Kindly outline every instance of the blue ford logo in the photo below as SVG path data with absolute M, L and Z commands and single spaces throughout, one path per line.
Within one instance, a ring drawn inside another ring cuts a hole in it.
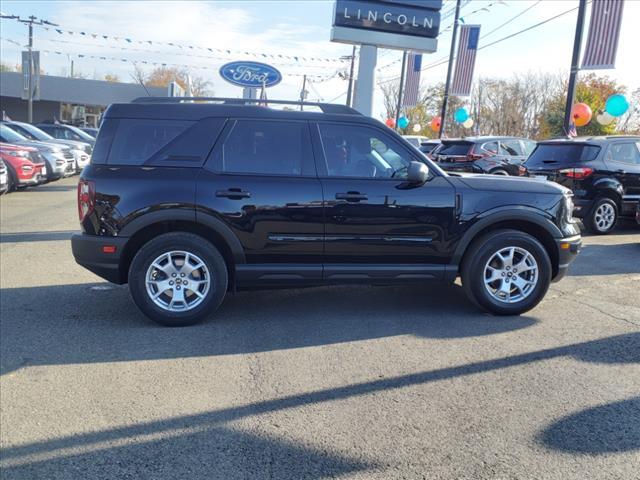
M 221 76 L 226 80 L 232 84 L 244 87 L 250 87 L 261 88 L 262 86 L 269 87 L 276 85 L 282 80 L 282 75 L 277 69 L 269 65 L 258 62 L 246 61 L 229 62 L 222 66 L 219 71 Z

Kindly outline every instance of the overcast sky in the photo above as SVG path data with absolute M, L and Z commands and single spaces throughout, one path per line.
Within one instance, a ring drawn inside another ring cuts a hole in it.
M 348 82 L 337 77 L 325 80 L 346 67 L 345 63 L 302 59 L 308 57 L 336 59 L 351 52 L 351 46 L 329 41 L 333 4 L 332 0 L 282 1 L 213 1 L 209 2 L 165 1 L 22 1 L 2 0 L 2 14 L 34 15 L 58 24 L 60 29 L 77 33 L 60 35 L 52 29 L 35 28 L 35 49 L 59 51 L 64 55 L 42 54 L 41 64 L 47 73 L 55 75 L 68 71 L 71 58 L 75 63 L 75 69 L 88 77 L 101 79 L 106 73 L 115 73 L 124 81 L 131 81 L 132 63 L 120 60 L 158 62 L 191 65 L 193 74 L 209 80 L 217 96 L 240 96 L 240 89 L 223 81 L 218 74 L 219 67 L 226 62 L 239 59 L 251 59 L 273 64 L 283 72 L 283 82 L 269 91 L 269 98 L 294 99 L 298 97 L 304 73 L 316 76 L 309 89 L 310 100 L 344 101 Z M 573 11 L 544 25 L 478 52 L 475 76 L 509 77 L 515 73 L 531 71 L 557 72 L 568 75 L 577 11 Z M 472 0 L 463 7 L 461 14 L 465 22 L 482 25 L 480 47 L 577 6 L 578 0 L 505 0 L 500 4 L 494 0 Z M 621 35 L 615 70 L 601 71 L 633 89 L 640 86 L 636 29 L 640 23 L 640 1 L 626 0 Z M 27 27 L 12 20 L 2 20 L 1 59 L 3 63 L 18 64 L 21 47 L 9 41 L 26 44 Z M 377 79 L 382 80 L 399 76 L 400 52 L 379 49 Z M 450 47 L 452 15 L 443 19 L 437 52 L 424 56 L 423 67 L 447 57 Z M 444 80 L 447 64 L 423 71 L 422 85 Z M 374 115 L 379 118 L 382 114 L 381 94 L 377 91 Z M 486 37 L 482 37 L 533 5 L 526 13 Z M 119 60 L 78 58 L 77 54 L 114 57 Z M 445 16 L 453 9 L 455 1 L 445 0 L 443 10 Z M 265 58 L 262 54 L 297 56 L 299 61 L 279 57 Z M 181 49 L 154 42 L 171 42 L 186 47 Z M 232 53 L 210 52 L 207 48 L 228 50 Z M 121 38 L 104 40 L 101 35 Z M 99 36 L 80 35 L 80 31 Z

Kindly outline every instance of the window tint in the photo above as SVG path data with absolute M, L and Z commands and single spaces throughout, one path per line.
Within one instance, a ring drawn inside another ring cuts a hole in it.
M 472 144 L 468 142 L 443 142 L 440 148 L 435 153 L 439 155 L 448 156 L 466 156 L 469 152 L 472 146 Z
M 533 152 L 526 162 L 527 167 L 541 167 L 546 165 L 550 167 L 565 165 L 574 165 L 594 160 L 598 155 L 600 151 L 600 147 L 592 145 L 588 145 L 567 143 L 560 143 L 558 144 L 538 144 Z
M 606 159 L 609 161 L 631 164 L 640 164 L 640 155 L 635 143 L 618 143 L 616 144 L 612 144 L 609 148 Z
M 487 142 L 482 145 L 482 149 L 487 152 L 493 154 L 497 155 L 498 151 L 498 142 L 496 141 L 490 141 L 492 142 Z
M 270 120 L 237 120 L 214 161 L 216 171 L 228 173 L 274 175 L 285 175 L 294 176 L 316 173 L 309 171 L 303 171 L 303 166 L 312 159 L 308 127 L 307 122 L 285 122 Z
M 511 156 L 523 156 L 524 154 L 521 146 L 518 140 L 505 140 L 500 142 L 501 153 Z
M 378 130 L 363 126 L 320 124 L 321 137 L 329 176 L 344 177 L 375 178 L 395 178 L 402 179 L 407 177 L 408 168 L 412 159 L 398 144 Z
M 167 120 L 133 119 L 121 119 L 119 123 L 109 157 L 108 164 L 135 165 L 141 165 L 188 128 L 194 122 Z

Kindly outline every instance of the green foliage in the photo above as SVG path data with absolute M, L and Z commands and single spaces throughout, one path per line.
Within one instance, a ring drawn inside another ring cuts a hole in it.
M 578 135 L 590 136 L 603 135 L 615 134 L 617 121 L 605 126 L 599 124 L 596 120 L 597 115 L 604 111 L 606 99 L 613 93 L 625 93 L 625 87 L 618 84 L 607 76 L 599 77 L 592 73 L 577 82 L 575 103 L 585 103 L 591 108 L 593 115 L 591 122 L 585 126 L 577 128 Z M 566 92 L 557 95 L 549 101 L 547 109 L 540 117 L 540 133 L 543 138 L 548 138 L 565 136 L 563 127 Z

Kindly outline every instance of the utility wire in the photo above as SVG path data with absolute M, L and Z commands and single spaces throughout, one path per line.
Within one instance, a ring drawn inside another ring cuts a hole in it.
M 481 50 L 497 44 L 504 41 L 526 32 L 543 25 L 549 22 L 561 17 L 578 9 L 578 7 L 574 7 L 561 13 L 512 34 L 506 36 L 488 44 L 480 47 L 476 50 Z M 429 64 L 420 70 L 423 71 L 442 65 L 447 64 L 449 60 L 443 57 L 443 61 L 438 61 L 435 63 Z M 396 76 L 391 78 L 380 81 L 379 83 L 386 83 L 397 80 L 400 76 Z
M 538 0 L 538 1 L 531 5 L 527 8 L 513 17 L 509 19 L 505 22 L 492 30 L 489 32 L 481 36 L 480 39 L 485 38 L 500 29 L 518 18 L 536 6 L 541 3 L 541 0 Z

